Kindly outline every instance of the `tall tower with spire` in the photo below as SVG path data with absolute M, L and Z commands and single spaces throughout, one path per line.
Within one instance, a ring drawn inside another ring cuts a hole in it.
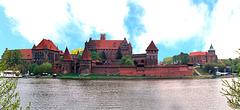
M 209 48 L 208 53 L 213 54 L 215 54 L 215 50 L 212 45 L 211 43 L 210 50 Z

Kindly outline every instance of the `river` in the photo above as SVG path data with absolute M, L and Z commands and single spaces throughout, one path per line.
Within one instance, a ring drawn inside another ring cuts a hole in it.
M 220 93 L 222 87 L 221 83 L 221 79 L 171 79 L 149 80 L 77 80 L 55 79 L 37 79 L 33 78 L 25 79 L 23 78 L 18 80 L 18 86 L 17 91 L 19 91 L 21 99 L 21 105 L 25 108 L 29 101 L 32 101 L 31 110 L 92 110 L 113 109 L 117 110 L 121 109 L 126 110 L 194 110 L 226 110 L 230 109 L 227 105 L 227 101 L 225 97 Z

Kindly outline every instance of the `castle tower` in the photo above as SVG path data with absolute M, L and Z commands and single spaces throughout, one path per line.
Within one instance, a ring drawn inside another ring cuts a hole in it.
M 79 70 L 80 68 L 79 72 L 81 72 L 78 74 L 85 73 L 91 73 L 92 60 L 91 59 L 87 48 L 85 47 L 81 58 L 80 61 L 80 67 Z
M 147 47 L 146 52 L 146 65 L 157 65 L 158 63 L 158 51 L 159 51 L 153 41 L 151 41 L 150 45 Z
M 208 51 L 209 53 L 214 54 L 215 54 L 215 50 L 212 45 L 211 43 L 210 49 Z
M 106 34 L 101 34 L 101 36 L 100 40 L 106 40 Z
M 67 47 L 66 47 L 63 57 L 61 60 L 61 64 L 62 64 L 61 68 L 61 72 L 65 74 L 67 73 L 71 73 L 72 71 L 72 66 L 71 66 L 73 61 Z

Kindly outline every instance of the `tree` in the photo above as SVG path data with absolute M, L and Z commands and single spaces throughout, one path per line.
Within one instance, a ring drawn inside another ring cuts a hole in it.
M 26 69 L 22 64 L 18 64 L 20 65 L 17 65 L 17 69 L 20 70 L 21 73 L 26 73 Z
M 22 60 L 21 59 L 23 55 L 21 50 L 6 50 L 3 54 L 3 56 L 2 60 L 4 60 L 6 65 L 11 68 L 12 67 L 14 67 L 19 64 L 22 64 Z
M 39 75 L 41 72 L 38 66 L 36 66 L 33 71 L 33 72 L 35 75 Z
M 179 55 L 177 55 L 173 56 L 173 62 L 178 64 L 182 64 L 185 65 L 190 62 L 190 58 L 188 54 L 186 53 L 181 52 Z
M 52 73 L 52 64 L 51 64 L 48 62 L 41 64 L 39 67 L 41 73 Z
M 132 59 L 130 55 L 125 55 L 127 56 L 122 57 L 119 63 L 119 65 L 134 65 L 134 61 Z
M 23 108 L 21 107 L 20 106 L 20 99 L 19 94 L 20 93 L 16 92 L 17 84 L 17 79 L 13 79 L 13 78 L 10 79 L 0 78 L 0 110 L 16 110 L 20 108 L 21 109 Z M 7 69 L 6 62 L 2 60 L 0 60 L 0 71 L 2 71 L 6 69 Z M 31 101 L 30 103 L 29 101 L 29 106 L 27 106 L 26 110 L 30 110 Z
M 240 92 L 240 78 L 232 78 L 231 83 L 231 84 L 226 80 L 222 80 L 222 84 L 225 88 L 226 86 L 226 89 L 224 88 L 223 87 L 221 93 L 226 97 L 228 101 L 227 102 L 229 107 L 233 108 L 234 109 L 240 109 L 240 103 L 239 105 L 240 100 L 240 96 L 239 98 Z
M 228 66 L 231 66 L 231 62 L 228 58 L 228 60 L 225 60 L 222 62 Z
M 29 61 L 27 61 L 25 65 L 27 68 L 28 71 L 31 66 L 31 62 Z
M 117 53 L 117 55 L 116 59 L 121 59 L 122 57 L 122 55 L 120 47 L 119 47 Z
M 91 59 L 94 60 L 101 60 L 101 58 L 97 52 L 95 51 L 91 51 L 90 56 Z
M 163 59 L 163 63 L 166 65 L 171 65 L 173 62 L 173 57 L 168 57 Z
M 72 54 L 77 54 L 79 51 L 79 53 L 83 53 L 83 49 L 81 47 L 78 49 L 74 49 L 69 53 Z
M 30 72 L 32 73 L 33 72 L 35 67 L 38 66 L 36 63 L 34 63 L 30 66 L 29 71 Z
M 61 61 L 63 57 L 64 56 L 60 56 L 58 61 Z
M 233 75 L 233 77 L 230 83 L 226 80 L 222 80 L 222 85 L 226 88 L 222 88 L 222 91 L 220 91 L 227 99 L 228 106 L 234 109 L 240 109 L 240 102 L 239 104 L 240 100 L 240 77 L 235 78 L 235 75 Z M 239 73 L 236 75 L 239 76 Z M 238 72 L 240 71 L 238 70 L 237 70 Z M 240 66 L 237 68 L 239 68 Z

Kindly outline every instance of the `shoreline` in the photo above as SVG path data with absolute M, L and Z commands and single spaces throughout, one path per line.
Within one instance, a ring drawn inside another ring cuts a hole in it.
M 55 77 L 49 76 L 42 76 L 38 78 L 53 79 L 64 79 L 81 80 L 144 80 L 161 79 L 210 79 L 217 78 L 219 77 L 213 76 L 208 76 L 210 75 L 202 76 L 173 76 L 160 77 L 152 76 L 122 76 L 108 75 L 110 76 L 106 75 L 90 75 L 86 76 L 59 76 Z M 36 76 L 28 76 L 28 78 L 36 78 Z

